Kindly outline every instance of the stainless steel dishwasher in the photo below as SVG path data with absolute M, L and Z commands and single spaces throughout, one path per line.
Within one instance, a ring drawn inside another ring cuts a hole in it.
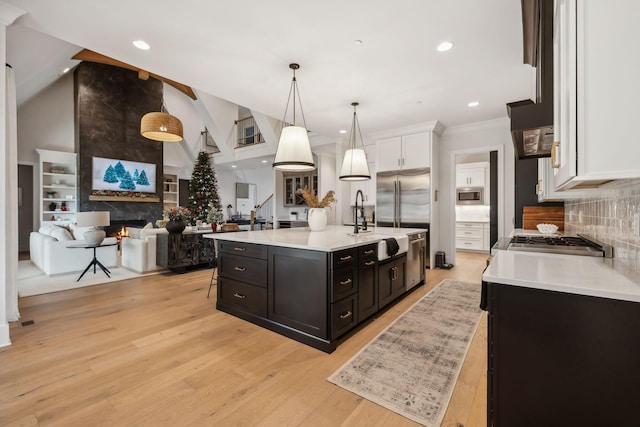
M 406 270 L 407 274 L 406 285 L 407 290 L 419 284 L 424 281 L 426 264 L 425 265 L 426 249 L 426 232 L 421 232 L 409 235 L 408 236 L 408 246 Z

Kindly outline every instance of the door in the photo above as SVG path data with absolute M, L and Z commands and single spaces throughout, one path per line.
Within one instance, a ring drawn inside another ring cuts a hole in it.
M 394 226 L 396 219 L 396 198 L 397 174 L 394 172 L 383 172 L 377 174 L 377 187 L 376 200 L 377 204 L 376 209 L 376 221 L 378 226 Z
M 420 168 L 418 169 L 404 170 L 400 172 L 398 179 L 399 201 L 399 206 L 397 216 L 401 224 L 410 224 L 429 223 L 430 219 L 430 176 L 428 168 Z
M 18 165 L 18 238 L 19 252 L 29 252 L 29 238 L 30 234 L 33 230 L 34 206 L 33 201 L 33 190 L 34 186 L 33 173 L 33 166 L 27 165 Z

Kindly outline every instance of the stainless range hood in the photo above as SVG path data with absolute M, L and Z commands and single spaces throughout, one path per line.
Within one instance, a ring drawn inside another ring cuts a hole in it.
M 511 120 L 511 132 L 518 159 L 546 157 L 550 157 L 551 147 L 553 143 L 553 0 L 522 0 L 523 41 L 524 45 L 524 62 L 536 67 L 537 83 L 537 102 L 530 100 L 525 100 L 508 103 L 507 108 L 508 114 Z

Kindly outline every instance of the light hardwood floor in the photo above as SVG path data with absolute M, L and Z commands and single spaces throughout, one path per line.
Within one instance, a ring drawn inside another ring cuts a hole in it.
M 419 425 L 330 383 L 325 379 L 371 340 L 392 321 L 443 279 L 448 278 L 480 284 L 487 254 L 458 253 L 457 264 L 452 270 L 427 270 L 427 282 L 355 334 L 330 355 L 215 310 L 215 288 L 210 299 L 206 298 L 211 270 L 201 270 L 184 274 L 160 275 L 20 299 L 21 321 L 11 325 L 12 346 L 0 348 L 0 426 L 226 426 L 414 426 Z M 470 348 L 442 425 L 448 427 L 482 427 L 486 425 L 486 313 L 482 320 Z M 28 320 L 35 321 L 32 325 L 22 326 Z

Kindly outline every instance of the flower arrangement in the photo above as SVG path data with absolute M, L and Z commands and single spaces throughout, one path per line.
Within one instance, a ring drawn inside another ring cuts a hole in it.
M 181 206 L 177 206 L 170 209 L 164 212 L 164 214 L 169 220 L 174 221 L 184 221 L 188 222 L 190 220 L 191 214 L 189 210 L 185 207 Z
M 224 218 L 222 210 L 211 207 L 207 215 L 207 222 L 210 224 L 218 224 L 220 225 L 224 223 Z
M 336 200 L 334 197 L 335 192 L 332 190 L 328 191 L 324 197 L 320 201 L 317 195 L 313 189 L 301 188 L 297 192 L 301 194 L 307 204 L 311 208 L 324 208 L 330 206 L 330 204 L 336 202 Z

